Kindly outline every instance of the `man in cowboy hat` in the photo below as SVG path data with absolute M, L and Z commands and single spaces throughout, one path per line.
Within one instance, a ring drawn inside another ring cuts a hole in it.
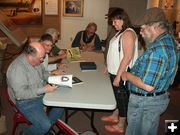
M 168 88 L 173 81 L 178 65 L 178 59 L 177 45 L 174 40 L 173 36 L 170 32 L 169 25 L 164 14 L 163 10 L 159 8 L 151 8 L 146 10 L 144 14 L 136 21 L 136 25 L 141 27 L 140 33 L 149 45 L 148 44 L 148 48 L 136 61 L 130 72 L 125 72 L 122 74 L 122 78 L 124 81 L 128 81 L 128 87 L 130 91 L 130 95 L 128 107 L 128 114 L 127 116 L 128 120 L 128 124 L 126 132 L 126 135 L 156 135 L 158 128 L 159 124 L 160 116 L 166 109 L 169 103 L 170 97 L 167 91 Z

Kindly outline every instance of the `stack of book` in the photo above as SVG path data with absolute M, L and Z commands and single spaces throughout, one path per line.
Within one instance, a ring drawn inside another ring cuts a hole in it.
M 80 67 L 82 71 L 87 71 L 96 70 L 97 68 L 96 63 L 94 62 L 80 62 Z

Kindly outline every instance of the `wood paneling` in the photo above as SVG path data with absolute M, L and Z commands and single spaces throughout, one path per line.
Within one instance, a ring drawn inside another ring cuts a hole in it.
M 60 0 L 58 0 L 58 15 L 46 15 L 44 14 L 45 8 L 45 2 L 46 1 L 42 0 L 42 25 L 23 25 L 25 26 L 19 25 L 19 27 L 29 36 L 38 36 L 42 35 L 45 31 L 46 29 L 51 27 L 56 29 L 60 31 L 61 31 L 61 27 L 60 29 L 61 23 L 61 9 L 60 11 L 61 5 L 59 4 L 61 4 Z

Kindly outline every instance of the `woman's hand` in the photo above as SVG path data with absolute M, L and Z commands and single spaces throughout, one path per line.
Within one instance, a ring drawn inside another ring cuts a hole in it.
M 105 74 L 108 74 L 108 70 L 106 66 L 103 73 Z
M 127 73 L 126 71 L 122 73 L 121 77 L 123 81 L 127 81 L 127 77 L 128 71 Z
M 113 82 L 113 85 L 117 87 L 119 87 L 120 79 L 122 79 L 118 76 L 116 76 Z
M 67 68 L 68 67 L 66 63 L 58 63 L 57 66 L 59 68 L 63 67 L 61 68 Z
M 54 70 L 50 72 L 50 74 L 55 75 L 64 75 L 65 73 L 65 71 L 61 69 L 56 69 L 58 70 Z

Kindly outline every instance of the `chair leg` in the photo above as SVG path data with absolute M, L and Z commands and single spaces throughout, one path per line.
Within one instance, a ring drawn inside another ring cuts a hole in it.
M 13 126 L 12 135 L 15 135 L 17 124 L 15 120 L 15 119 L 14 117 Z
M 14 125 L 13 128 L 12 135 L 15 135 L 17 125 Z

